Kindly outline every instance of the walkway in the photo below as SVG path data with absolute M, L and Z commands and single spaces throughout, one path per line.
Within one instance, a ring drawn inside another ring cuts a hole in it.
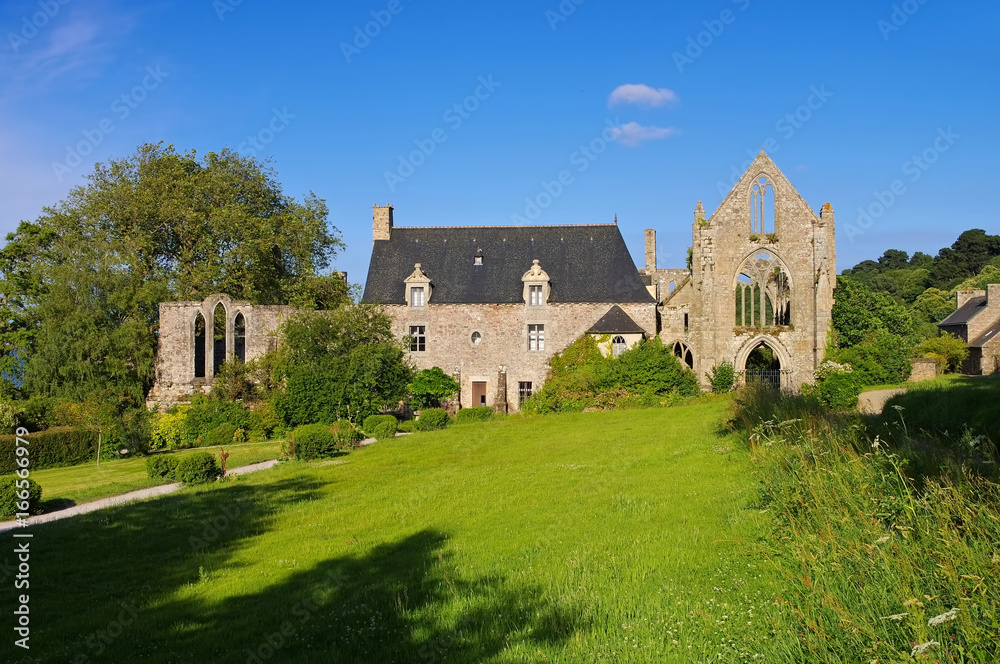
M 120 495 L 85 503 L 54 512 L 28 517 L 29 527 L 48 522 L 55 521 L 91 512 L 110 507 L 150 498 L 166 495 L 174 492 L 181 488 L 181 482 L 138 490 Z M 226 476 L 243 475 L 270 468 L 277 464 L 276 459 L 235 468 L 227 471 Z M 17 527 L 17 521 L 0 522 L 0 533 L 11 531 Z
M 906 388 L 899 388 L 897 389 L 887 389 L 864 392 L 859 395 L 859 403 L 858 407 L 861 413 L 869 415 L 881 415 L 888 401 L 895 396 L 906 393 Z

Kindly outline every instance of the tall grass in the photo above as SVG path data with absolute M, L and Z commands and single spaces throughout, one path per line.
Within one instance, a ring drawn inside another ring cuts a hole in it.
M 780 587 L 774 607 L 796 626 L 801 659 L 822 662 L 896 662 L 922 658 L 945 662 L 994 662 L 1000 644 L 1000 488 L 966 464 L 944 462 L 944 449 L 909 435 L 904 416 L 889 442 L 877 432 L 881 427 L 853 414 L 831 414 L 810 398 L 762 390 L 745 392 L 736 400 L 730 425 L 750 448 L 761 474 L 760 508 L 769 510 L 774 520 L 773 530 L 756 543 L 758 553 L 771 561 Z

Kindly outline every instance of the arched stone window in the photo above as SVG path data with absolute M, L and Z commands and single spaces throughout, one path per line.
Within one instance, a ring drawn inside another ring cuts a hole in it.
M 791 324 L 791 314 L 790 309 L 791 289 L 787 271 L 781 262 L 774 254 L 767 252 L 759 252 L 747 259 L 740 269 L 735 287 L 736 323 L 737 327 L 762 328 L 787 326 Z
M 627 344 L 625 338 L 620 335 L 616 335 L 612 340 L 612 356 L 617 357 L 623 353 L 624 353 L 627 348 Z
M 246 359 L 246 324 L 244 314 L 238 313 L 234 320 L 234 354 L 239 362 L 245 363 Z
M 199 312 L 196 316 L 194 323 L 194 374 L 195 378 L 204 378 L 206 375 L 206 322 L 204 316 Z
M 761 175 L 753 184 L 751 190 L 751 232 L 759 236 L 775 232 L 774 215 L 774 188 L 767 176 Z
M 684 343 L 679 341 L 674 344 L 674 355 L 680 359 L 689 369 L 693 369 L 694 362 L 693 361 L 693 355 L 689 347 Z
M 214 309 L 213 320 L 213 374 L 218 373 L 226 359 L 227 351 L 227 316 L 225 307 L 220 301 Z

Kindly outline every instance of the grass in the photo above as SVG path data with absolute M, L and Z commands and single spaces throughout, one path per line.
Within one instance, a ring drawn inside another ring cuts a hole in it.
M 95 463 L 77 466 L 39 470 L 32 473 L 31 477 L 43 487 L 43 510 L 48 511 L 172 482 L 151 479 L 147 475 L 143 457 L 123 460 L 103 461 L 99 467 Z M 277 458 L 279 442 L 266 442 L 225 447 L 230 454 L 226 468 L 232 468 Z M 171 453 L 182 456 L 201 451 L 207 451 L 218 457 L 218 448 L 202 448 L 198 449 L 182 450 Z
M 912 382 L 906 382 L 891 384 L 868 386 L 863 387 L 861 393 L 881 390 L 892 389 L 912 389 L 917 386 L 924 387 L 928 387 L 932 386 L 936 387 L 945 388 L 949 387 L 954 383 L 960 383 L 969 380 L 971 377 L 960 374 L 942 374 L 933 379 L 916 383 Z
M 11 652 L 7 662 L 79 661 L 79 654 L 104 662 L 254 661 L 311 662 L 575 662 L 736 661 L 756 655 L 769 638 L 795 639 L 765 614 L 774 589 L 765 580 L 760 559 L 746 556 L 744 543 L 760 534 L 764 515 L 746 508 L 755 491 L 748 453 L 716 430 L 728 401 L 710 399 L 672 409 L 514 418 L 385 441 L 331 464 L 285 464 L 272 471 L 36 528 L 31 613 L 37 620 L 31 656 Z

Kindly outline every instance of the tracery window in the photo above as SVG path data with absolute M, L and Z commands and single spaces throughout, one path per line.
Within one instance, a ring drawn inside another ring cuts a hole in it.
M 765 176 L 760 176 L 752 186 L 751 193 L 751 232 L 760 236 L 775 232 L 774 215 L 774 189 L 769 179 Z
M 735 289 L 736 325 L 742 327 L 762 328 L 791 325 L 790 303 L 791 290 L 787 272 L 779 259 L 769 252 L 760 252 L 746 260 L 740 270 Z

